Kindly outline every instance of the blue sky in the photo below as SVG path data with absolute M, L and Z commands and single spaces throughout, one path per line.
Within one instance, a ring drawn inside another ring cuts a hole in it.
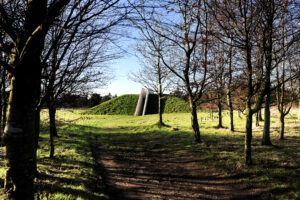
M 140 37 L 138 32 L 139 31 L 133 28 L 127 28 L 126 30 L 122 29 L 118 34 L 123 34 L 116 43 L 112 43 L 112 48 L 116 48 L 116 51 L 123 52 L 121 58 L 114 61 L 113 60 L 111 65 L 113 69 L 114 78 L 109 85 L 105 88 L 100 89 L 96 89 L 95 92 L 102 94 L 100 95 L 105 95 L 109 93 L 113 95 L 117 94 L 119 96 L 125 94 L 139 94 L 143 86 L 140 84 L 133 81 L 128 78 L 128 74 L 139 71 L 140 65 L 137 55 L 137 52 L 135 52 L 136 46 L 136 41 Z
M 132 80 L 128 79 L 128 74 L 134 72 L 136 72 L 139 68 L 139 62 L 137 57 L 131 54 L 125 54 L 123 58 L 114 61 L 112 65 L 114 69 L 114 74 L 115 78 L 112 81 L 106 88 L 102 89 L 97 89 L 95 90 L 96 92 L 101 94 L 102 95 L 108 94 L 109 92 L 113 95 L 117 94 L 119 96 L 125 94 L 139 94 L 141 90 L 142 86 L 141 84 L 133 82 Z

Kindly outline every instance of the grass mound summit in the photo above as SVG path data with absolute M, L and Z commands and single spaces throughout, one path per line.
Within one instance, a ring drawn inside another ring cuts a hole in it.
M 108 101 L 104 102 L 85 111 L 84 114 L 93 114 L 106 115 L 104 114 L 111 115 L 133 115 L 135 111 L 136 106 L 139 96 L 140 95 L 136 95 L 132 94 L 130 95 L 123 95 L 112 99 Z
M 140 95 L 131 94 L 129 95 L 123 95 L 110 100 L 93 107 L 83 112 L 83 114 L 107 115 L 134 115 L 139 96 Z M 188 103 L 181 99 L 176 97 L 169 96 L 165 96 L 162 101 L 162 107 L 163 113 L 185 113 L 190 111 Z M 154 114 L 158 113 L 158 99 L 157 95 L 149 95 L 149 100 L 147 109 L 146 114 Z

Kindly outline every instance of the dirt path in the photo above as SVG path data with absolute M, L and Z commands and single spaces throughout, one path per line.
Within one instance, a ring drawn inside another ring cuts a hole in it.
M 242 184 L 237 183 L 237 178 L 230 176 L 225 176 L 204 167 L 197 161 L 190 157 L 178 157 L 159 149 L 155 149 L 150 152 L 124 151 L 120 152 L 112 150 L 107 151 L 100 146 L 93 149 L 97 162 L 100 166 L 103 178 L 107 188 L 107 193 L 114 199 L 138 199 L 142 200 L 147 199 L 232 199 L 253 199 L 257 198 L 258 191 L 245 189 Z

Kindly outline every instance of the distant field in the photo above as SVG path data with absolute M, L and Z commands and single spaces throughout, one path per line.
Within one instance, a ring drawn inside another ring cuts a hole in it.
M 211 171 L 221 173 L 225 176 L 234 177 L 244 188 L 253 190 L 259 195 L 259 199 L 300 199 L 300 124 L 295 110 L 286 118 L 286 140 L 279 141 L 279 123 L 277 111 L 273 110 L 272 117 L 271 138 L 274 146 L 260 146 L 262 127 L 254 127 L 253 140 L 253 158 L 255 165 L 248 167 L 243 164 L 244 118 L 235 117 L 236 132 L 231 133 L 226 129 L 215 129 L 217 119 L 211 121 L 208 112 L 199 113 L 199 118 L 203 143 L 195 145 L 190 124 L 190 115 L 186 113 L 163 114 L 164 121 L 169 127 L 159 128 L 155 125 L 158 119 L 157 115 L 150 115 L 138 117 L 126 115 L 81 115 L 82 110 L 61 110 L 57 111 L 57 123 L 59 138 L 55 138 L 55 159 L 48 159 L 49 149 L 48 120 L 46 111 L 42 111 L 42 119 L 41 134 L 38 153 L 38 162 L 39 176 L 37 180 L 37 199 L 63 199 L 68 200 L 79 199 L 109 199 L 101 174 L 102 170 L 95 162 L 93 149 L 101 144 L 101 150 L 116 152 L 138 151 L 144 156 L 155 156 L 156 150 L 163 149 L 179 159 L 183 157 L 192 157 L 198 164 Z M 0 171 L 0 183 L 3 188 L 5 171 L 3 166 Z M 0 155 L 1 166 L 5 165 L 3 159 L 3 148 L 0 148 Z M 224 111 L 224 125 L 228 127 L 228 114 Z

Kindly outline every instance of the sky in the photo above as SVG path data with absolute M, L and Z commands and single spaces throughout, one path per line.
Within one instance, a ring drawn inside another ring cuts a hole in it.
M 95 92 L 102 94 L 100 95 L 105 95 L 109 93 L 113 95 L 117 94 L 119 96 L 125 94 L 139 94 L 143 86 L 141 84 L 134 82 L 128 78 L 128 74 L 135 72 L 137 72 L 140 67 L 139 64 L 138 58 L 132 54 L 126 53 L 123 57 L 119 59 L 114 61 L 112 65 L 114 70 L 113 72 L 115 77 L 107 87 L 102 89 L 96 89 Z
M 95 90 L 95 92 L 102 94 L 100 95 L 105 95 L 109 93 L 113 95 L 117 94 L 119 96 L 125 94 L 140 94 L 140 92 L 143 87 L 142 85 L 133 81 L 128 78 L 128 74 L 136 72 L 140 69 L 140 63 L 137 56 L 137 52 L 135 52 L 137 39 L 138 41 L 140 37 L 137 29 L 133 29 L 135 28 L 131 28 L 126 31 L 122 32 L 123 36 L 119 38 L 119 39 L 116 43 L 112 43 L 112 47 L 117 49 L 115 51 L 122 51 L 122 57 L 118 59 L 113 61 L 111 66 L 113 67 L 114 78 L 111 82 L 107 87 Z

